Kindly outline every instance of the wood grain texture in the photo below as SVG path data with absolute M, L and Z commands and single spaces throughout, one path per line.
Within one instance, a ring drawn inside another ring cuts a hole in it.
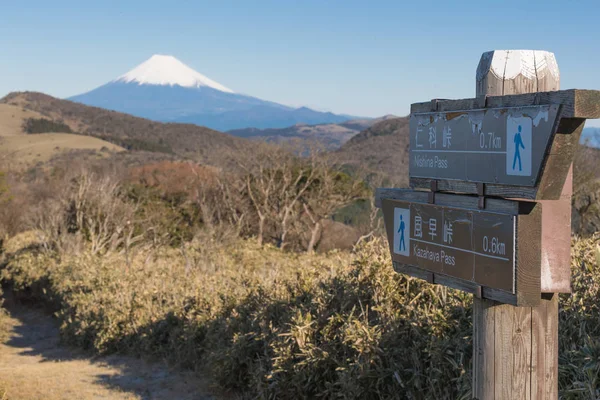
M 580 137 L 585 123 L 585 119 L 575 118 L 564 118 L 561 119 L 544 164 L 542 169 L 537 198 L 541 200 L 558 200 L 561 196 L 565 182 L 579 144 Z
M 494 374 L 484 374 L 483 370 L 494 370 L 495 350 L 494 336 L 495 326 L 495 321 L 492 314 L 488 310 L 495 305 L 495 302 L 490 300 L 481 300 L 473 304 L 473 327 L 474 329 L 473 366 L 482 366 L 482 368 L 473 368 L 473 397 L 477 399 L 493 399 L 494 396 L 483 397 L 487 394 L 494 394 Z
M 531 381 L 530 376 L 531 374 L 529 369 L 531 361 L 531 318 L 532 312 L 530 307 L 518 307 L 514 312 L 512 319 L 513 330 L 511 347 L 512 347 L 513 374 L 512 381 L 512 391 L 514 398 L 519 398 L 526 399 L 530 397 Z
M 537 187 L 528 187 L 492 184 L 484 184 L 484 196 L 500 197 L 505 198 L 532 199 L 537 199 Z M 477 183 L 453 180 L 437 180 L 437 187 L 440 192 L 471 194 L 478 194 Z M 417 190 L 429 188 L 432 180 L 425 178 L 410 178 L 410 187 Z
M 544 387 L 545 394 L 544 399 L 558 399 L 558 311 L 558 294 L 553 294 L 550 300 L 543 299 L 546 312 L 546 318 L 544 324 L 540 324 L 540 328 L 544 328 L 545 338 Z
M 553 104 L 562 105 L 562 118 L 572 118 L 595 119 L 600 118 L 600 91 L 594 90 L 570 89 L 568 90 L 561 90 L 544 92 L 487 97 L 485 103 L 485 108 L 517 107 L 535 105 L 548 105 Z M 464 111 L 481 109 L 482 102 L 480 98 L 468 98 L 470 99 L 449 100 L 437 101 L 437 111 Z M 411 113 L 418 113 L 431 112 L 431 101 L 420 103 L 413 103 L 411 106 Z
M 498 50 L 485 53 L 481 57 L 476 76 L 476 95 L 501 96 L 505 94 L 538 92 L 558 90 L 560 78 L 554 54 L 542 51 L 524 50 Z M 512 72 L 514 76 L 506 77 Z
M 539 306 L 532 309 L 532 324 L 531 328 L 532 334 L 532 339 L 531 374 L 530 399 L 545 399 L 545 387 L 544 383 L 545 379 L 546 355 L 545 347 L 546 339 L 546 335 L 547 305 L 542 298 L 542 302 Z
M 433 283 L 438 284 L 469 293 L 475 294 L 481 286 L 475 283 L 440 273 L 434 273 L 418 267 L 404 264 L 392 261 L 393 267 L 396 272 L 401 273 Z M 498 289 L 483 287 L 482 290 L 483 299 L 498 302 L 505 304 L 517 305 L 517 296 L 509 292 Z
M 516 284 L 517 303 L 532 306 L 539 304 L 541 293 L 541 276 L 542 216 L 542 205 L 538 203 L 534 203 L 533 208 L 528 214 L 520 215 L 517 221 L 517 249 L 516 253 L 517 257 Z
M 388 188 L 377 188 L 375 193 L 376 199 L 375 205 L 381 209 L 381 199 L 399 200 L 420 203 L 429 203 L 429 192 L 408 189 Z M 454 207 L 482 211 L 478 207 L 478 198 L 475 196 L 462 195 L 443 193 L 436 193 L 433 204 L 443 206 Z M 484 211 L 503 213 L 513 215 L 519 215 L 519 202 L 514 200 L 496 199 L 486 199 Z
M 512 392 L 513 365 L 512 361 L 513 351 L 512 347 L 513 317 L 514 310 L 508 305 L 496 304 L 488 312 L 494 314 L 495 322 L 494 341 L 495 345 L 494 360 L 494 370 L 493 368 L 495 387 L 494 386 L 495 398 L 505 400 L 518 398 L 512 396 Z M 484 371 L 485 374 L 493 372 L 491 371 Z
M 560 199 L 556 200 L 541 200 L 542 208 L 542 251 L 541 274 L 541 291 L 547 293 L 571 293 L 571 245 L 571 218 L 572 182 L 573 168 L 571 164 Z
M 486 355 L 477 355 L 473 359 L 475 397 L 479 399 L 524 399 L 537 400 L 558 398 L 558 344 L 558 321 L 557 294 L 550 300 L 545 300 L 539 294 L 537 307 L 515 307 L 511 305 L 495 303 L 491 306 L 474 297 L 473 339 L 478 345 L 474 352 L 482 348 L 481 343 L 494 342 L 494 351 L 488 350 L 487 356 L 494 358 L 493 366 L 486 362 Z M 575 90 L 542 92 L 526 94 L 506 95 L 512 93 L 541 90 L 553 86 L 552 77 L 544 76 L 538 83 L 539 90 L 523 84 L 510 85 L 504 82 L 503 92 L 505 96 L 487 97 L 486 107 L 515 106 L 538 104 L 561 104 L 561 114 L 563 118 L 596 118 L 600 113 L 600 92 Z M 536 205 L 527 216 L 518 221 L 518 235 L 526 240 L 517 242 L 517 296 L 520 301 L 524 300 L 519 290 L 524 286 L 540 285 L 541 258 L 540 247 L 534 250 L 529 242 L 541 244 L 541 230 L 531 227 L 528 220 L 535 221 L 542 217 L 542 207 Z M 567 174 L 570 168 L 562 161 L 570 156 L 571 145 L 578 134 L 577 128 L 570 130 L 573 137 L 567 139 L 569 128 L 578 123 L 561 121 L 554 145 L 550 148 L 544 175 L 552 174 L 553 169 L 560 170 Z M 544 187 L 541 196 L 560 198 L 560 191 L 555 190 L 566 177 L 561 174 L 549 176 L 540 182 Z M 455 103 L 443 102 L 437 105 L 441 108 L 463 107 L 470 101 L 461 99 Z M 481 85 L 477 84 L 478 95 L 495 94 L 491 84 Z M 485 317 L 493 321 L 493 329 L 485 329 L 482 325 Z M 481 382 L 491 380 L 493 385 L 485 386 Z M 482 309 L 483 316 L 475 315 Z M 536 193 L 536 198 L 540 198 L 541 193 Z M 563 158 L 562 151 L 568 152 Z M 556 79 L 556 90 L 559 83 Z

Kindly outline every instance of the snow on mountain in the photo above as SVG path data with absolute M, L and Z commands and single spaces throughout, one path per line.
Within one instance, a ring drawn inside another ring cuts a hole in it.
M 139 84 L 166 85 L 172 86 L 177 85 L 190 88 L 206 86 L 223 92 L 234 93 L 232 90 L 218 83 L 199 73 L 172 56 L 166 55 L 153 55 L 151 58 L 136 67 L 125 74 L 117 78 L 114 82 L 121 82 L 128 83 L 135 82 Z
M 172 56 L 162 55 L 155 55 L 123 75 L 91 91 L 71 97 L 69 100 L 89 105 L 117 111 L 157 121 L 191 123 L 223 131 L 246 128 L 283 128 L 299 123 L 311 124 L 340 123 L 356 117 L 317 111 L 305 107 L 295 108 L 250 96 L 239 94 L 194 70 Z

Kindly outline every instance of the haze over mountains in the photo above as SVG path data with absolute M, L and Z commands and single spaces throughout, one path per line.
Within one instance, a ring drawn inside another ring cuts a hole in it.
M 319 143 L 329 150 L 336 150 L 362 131 L 382 121 L 399 118 L 393 115 L 387 115 L 380 118 L 350 120 L 337 124 L 319 124 L 315 125 L 299 124 L 284 128 L 272 128 L 268 129 L 248 128 L 228 131 L 228 133 L 239 137 L 276 143 L 281 143 L 295 139 L 315 141 Z
M 108 83 L 86 93 L 74 96 L 68 99 L 76 102 L 117 111 L 162 122 L 176 122 L 191 123 L 222 131 L 252 127 L 261 129 L 268 128 L 285 128 L 299 123 L 308 124 L 339 123 L 355 118 L 350 116 L 317 111 L 305 107 L 295 108 L 235 92 L 223 85 L 212 80 L 189 67 L 174 57 L 165 55 L 155 55 L 130 71 Z

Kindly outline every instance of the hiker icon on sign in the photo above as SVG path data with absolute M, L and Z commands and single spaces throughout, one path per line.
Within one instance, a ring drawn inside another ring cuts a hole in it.
M 525 148 L 521 135 L 522 127 L 520 124 L 518 127 L 518 131 L 514 136 L 515 151 L 512 169 L 515 170 L 517 160 L 518 160 L 519 170 L 520 171 L 522 171 L 522 164 L 520 152 L 520 148 L 526 149 Z
M 398 251 L 401 252 L 406 251 L 405 238 L 405 228 L 406 226 L 401 213 L 400 218 L 400 223 L 399 228 L 397 233 L 400 233 L 400 240 L 399 247 Z
M 531 117 L 527 116 L 509 116 L 507 119 L 506 134 L 506 174 L 515 176 L 531 176 L 532 170 L 532 157 L 533 137 L 532 133 L 533 126 Z
M 410 240 L 411 224 L 410 209 L 398 207 L 394 209 L 394 219 L 393 242 L 392 248 L 394 253 L 403 256 L 410 256 Z

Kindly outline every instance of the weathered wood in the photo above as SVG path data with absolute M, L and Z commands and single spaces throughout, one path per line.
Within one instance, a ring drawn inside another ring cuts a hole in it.
M 480 287 L 482 290 L 482 299 L 499 302 L 506 304 L 517 305 L 517 296 L 509 292 L 498 289 L 483 287 L 475 283 L 441 273 L 434 273 L 418 267 L 393 261 L 393 267 L 396 272 L 401 273 L 436 284 L 438 284 L 476 295 Z
M 558 90 L 560 79 L 558 67 L 553 53 L 545 51 L 523 50 L 495 50 L 483 54 L 477 69 L 476 78 L 476 96 L 502 96 L 506 94 L 552 91 Z
M 540 304 L 534 307 L 516 307 L 507 304 L 487 303 L 474 297 L 474 342 L 479 346 L 474 348 L 474 353 L 483 352 L 473 358 L 473 379 L 475 397 L 481 400 L 496 399 L 557 399 L 557 373 L 558 369 L 557 344 L 558 310 L 553 308 L 553 303 L 540 299 Z M 600 104 L 590 104 L 600 100 L 600 93 L 575 90 L 505 96 L 509 94 L 532 90 L 532 85 L 503 83 L 503 97 L 487 97 L 486 107 L 511 106 L 525 104 L 561 104 L 562 118 L 592 118 L 600 113 Z M 574 130 L 568 133 L 560 128 L 550 152 L 541 183 L 544 187 L 541 194 L 551 197 L 561 197 L 557 187 L 562 188 L 567 176 L 545 177 L 553 168 L 564 169 L 560 155 L 557 151 L 570 145 L 569 139 L 564 137 L 574 133 L 572 140 L 579 134 Z M 541 251 L 532 251 L 532 246 L 527 245 L 529 249 L 517 249 L 521 261 L 531 266 L 526 273 L 541 274 Z M 478 86 L 478 95 L 489 94 L 484 90 L 497 90 L 497 85 L 486 82 Z M 520 235 L 530 235 L 543 242 L 541 230 L 530 229 L 528 233 L 520 231 Z M 464 100 L 458 103 L 442 102 L 437 106 L 441 108 L 464 107 Z M 528 216 L 533 219 L 544 218 L 546 201 L 540 211 L 535 210 Z M 552 86 L 552 76 L 544 75 L 538 85 L 544 87 Z M 484 329 L 481 325 L 485 319 L 492 321 L 488 325 L 494 329 Z M 494 342 L 494 351 L 480 344 Z M 519 225 L 519 229 L 526 229 L 526 223 Z M 486 386 L 481 383 L 491 381 L 492 385 Z M 484 60 L 479 66 L 490 62 Z M 560 83 L 556 80 L 556 90 Z M 531 277 L 531 282 L 538 278 Z M 493 363 L 488 360 L 493 357 Z
M 558 385 L 555 384 L 558 378 L 558 363 L 551 360 L 558 359 L 558 319 L 552 317 L 558 314 L 558 294 L 548 294 L 544 295 L 539 306 L 532 309 L 532 359 L 531 368 L 533 377 L 532 380 L 531 391 L 532 399 L 558 399 Z
M 571 293 L 571 270 L 570 263 L 571 249 L 570 245 L 571 237 L 571 208 L 573 169 L 572 163 L 568 169 L 568 171 L 564 186 L 559 199 L 555 200 L 541 200 L 543 212 L 542 219 L 542 250 L 541 273 L 541 291 L 548 293 Z
M 498 289 L 482 287 L 480 285 L 441 273 L 432 273 L 419 267 L 393 262 L 394 270 L 399 273 L 403 273 L 410 276 L 428 281 L 428 282 L 442 285 L 476 295 L 480 287 L 481 289 L 482 299 L 517 306 L 517 295 Z
M 481 103 L 485 103 L 485 108 L 520 107 L 534 104 L 541 105 L 562 105 L 562 118 L 571 118 L 594 119 L 600 118 L 600 91 L 594 90 L 571 89 L 567 90 L 511 95 L 485 97 L 485 102 L 483 102 L 481 97 L 456 100 L 438 100 L 436 111 L 444 112 L 453 111 L 460 111 L 477 110 L 483 108 Z M 413 103 L 411 106 L 411 113 L 418 113 L 431 112 L 431 101 L 420 103 Z
M 564 185 L 567 181 L 567 175 L 580 139 L 585 120 L 576 118 L 562 118 L 560 122 L 551 147 L 548 152 L 542 172 L 542 177 L 538 187 L 530 187 L 490 184 L 486 184 L 484 188 L 484 196 L 538 200 L 557 200 L 561 198 Z M 469 182 L 454 180 L 443 180 L 437 180 L 437 190 L 441 192 L 472 194 L 478 194 L 476 182 Z M 429 189 L 431 179 L 423 178 L 410 178 L 410 187 L 414 189 Z
M 376 199 L 375 206 L 381 209 L 382 199 L 398 200 L 421 203 L 429 203 L 429 193 L 422 191 L 416 191 L 408 189 L 392 188 L 377 188 L 375 193 Z M 477 197 L 444 193 L 436 193 L 433 204 L 475 210 L 479 210 Z M 503 213 L 513 215 L 519 215 L 519 201 L 500 199 L 486 199 L 484 211 Z
M 473 365 L 479 366 L 482 368 L 473 368 L 473 397 L 476 399 L 484 399 L 484 394 L 489 393 L 494 393 L 495 387 L 494 374 L 483 374 L 484 371 L 494 370 L 495 354 L 494 331 L 495 333 L 495 320 L 492 313 L 488 312 L 489 308 L 494 307 L 494 301 L 485 299 L 474 302 L 473 309 L 473 319 L 474 335 L 473 339 L 474 343 Z
M 509 198 L 530 199 L 532 200 L 537 198 L 537 193 L 538 189 L 535 187 L 513 186 L 508 185 L 486 184 L 484 187 L 484 196 L 491 196 Z M 438 188 L 440 192 L 471 194 L 478 194 L 477 183 L 454 180 L 437 180 Z M 410 178 L 410 187 L 414 189 L 428 189 L 430 185 L 431 179 L 425 178 Z
M 544 304 L 546 311 L 546 319 L 539 326 L 544 329 L 545 337 L 545 354 L 546 356 L 544 372 L 545 382 L 544 386 L 546 399 L 558 399 L 558 310 L 558 295 L 553 293 L 549 299 L 543 298 Z
M 541 267 L 542 217 L 543 209 L 541 203 L 533 203 L 533 209 L 529 212 L 518 217 L 517 224 L 517 247 L 518 267 L 516 271 L 516 285 L 517 303 L 533 305 L 539 303 L 541 288 Z
M 446 179 L 481 183 L 533 187 L 537 186 L 546 155 L 558 126 L 560 105 L 530 105 L 523 107 L 498 108 L 457 112 L 442 112 L 412 113 L 410 119 L 410 163 L 409 174 L 411 178 Z
M 560 122 L 547 156 L 545 164 L 542 171 L 542 177 L 539 184 L 538 192 L 536 198 L 542 200 L 556 200 L 560 199 L 567 177 L 567 175 L 573 162 L 575 153 L 578 147 L 581 134 L 585 123 L 585 119 L 568 118 L 563 118 Z
M 443 194 L 436 195 L 434 204 L 427 204 L 427 192 L 416 192 L 404 189 L 387 190 L 393 199 L 384 195 L 381 199 L 386 229 L 395 270 L 413 276 L 504 303 L 522 306 L 538 304 L 540 299 L 540 277 L 541 207 L 538 203 L 493 199 L 489 199 L 485 212 L 476 208 L 477 197 Z M 486 250 L 482 243 L 484 236 L 503 245 L 502 252 Z M 399 250 L 402 239 L 398 240 L 396 220 L 405 223 L 406 234 L 402 235 L 405 246 L 403 251 Z M 437 220 L 437 234 L 429 238 L 428 218 Z M 447 220 L 453 232 L 452 240 L 447 242 L 443 232 Z M 420 234 L 413 234 L 417 217 L 422 219 L 419 230 Z M 422 251 L 439 254 L 438 258 L 420 255 Z M 395 215 L 398 210 L 405 218 Z M 447 261 L 444 257 L 450 257 L 452 261 Z M 516 218 L 516 222 L 508 217 Z

